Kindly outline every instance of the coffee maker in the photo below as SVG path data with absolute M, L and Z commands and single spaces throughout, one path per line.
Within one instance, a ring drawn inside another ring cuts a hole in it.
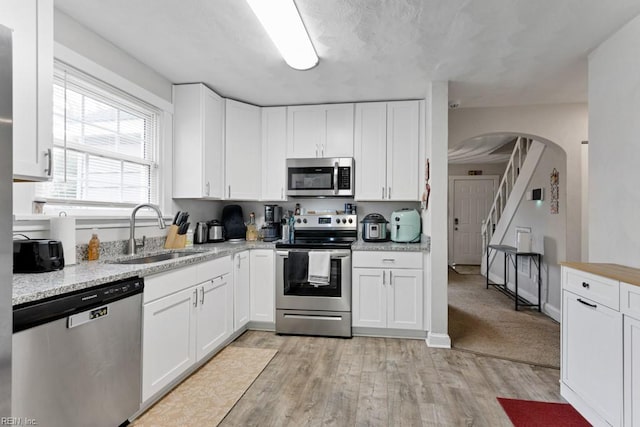
M 277 205 L 265 205 L 264 208 L 265 225 L 262 228 L 262 233 L 264 240 L 268 242 L 278 240 L 281 238 L 281 229 L 282 207 Z

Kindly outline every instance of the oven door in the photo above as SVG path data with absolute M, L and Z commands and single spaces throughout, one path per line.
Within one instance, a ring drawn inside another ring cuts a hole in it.
M 354 196 L 354 183 L 353 158 L 315 158 L 313 159 L 287 159 L 287 195 L 300 197 L 301 196 L 313 197 L 320 196 Z
M 351 250 L 329 250 L 331 263 L 330 281 L 329 285 L 316 287 L 308 283 L 288 282 L 287 278 L 288 264 L 288 254 L 293 251 L 299 251 L 308 252 L 313 250 L 292 249 L 290 250 L 277 250 L 276 275 L 276 309 L 308 310 L 351 311 Z

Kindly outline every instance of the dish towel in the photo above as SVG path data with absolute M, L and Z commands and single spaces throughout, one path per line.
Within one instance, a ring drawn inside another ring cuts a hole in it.
M 330 253 L 321 251 L 310 251 L 308 254 L 309 259 L 308 272 L 308 279 L 311 285 L 316 287 L 321 286 L 326 286 L 330 284 Z

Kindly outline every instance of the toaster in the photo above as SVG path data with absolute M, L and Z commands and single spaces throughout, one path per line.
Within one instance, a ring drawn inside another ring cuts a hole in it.
M 420 214 L 414 209 L 400 209 L 402 210 L 392 212 L 391 217 L 391 240 L 395 242 L 420 242 L 421 236 L 421 221 Z
M 43 239 L 28 239 L 24 240 L 13 240 L 13 273 L 40 273 L 64 269 L 64 260 L 63 247 L 61 242 L 57 240 Z

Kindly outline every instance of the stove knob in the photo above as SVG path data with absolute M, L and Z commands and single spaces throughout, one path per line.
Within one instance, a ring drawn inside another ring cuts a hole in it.
M 296 221 L 298 224 L 301 223 L 301 219 L 299 217 Z
M 305 219 L 307 218 L 303 219 L 303 223 L 307 224 L 305 223 L 307 223 L 307 219 Z
M 340 219 L 338 218 L 336 218 L 336 223 L 339 224 L 340 223 Z
M 353 223 L 353 222 L 352 218 L 349 218 L 348 220 L 349 224 Z
M 343 224 L 346 224 L 347 220 L 346 222 L 346 219 L 343 218 L 342 221 Z

